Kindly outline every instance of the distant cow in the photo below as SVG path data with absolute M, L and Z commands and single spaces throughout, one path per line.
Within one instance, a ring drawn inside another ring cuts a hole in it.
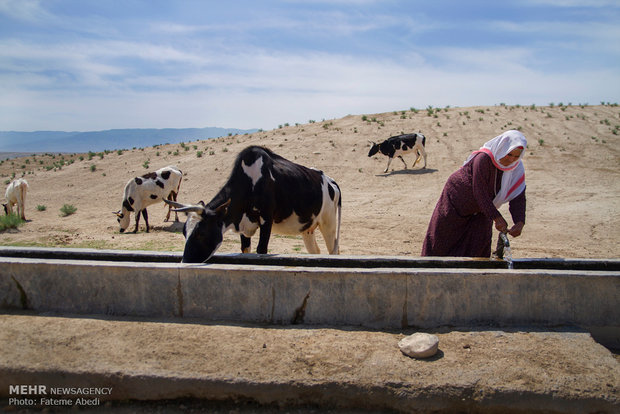
M 320 229 L 330 254 L 338 254 L 341 213 L 341 193 L 337 183 L 321 171 L 305 167 L 292 162 L 263 147 L 251 146 L 243 150 L 237 157 L 228 181 L 208 204 L 188 205 L 167 201 L 181 211 L 190 213 L 184 227 L 185 245 L 182 261 L 186 263 L 206 262 L 221 245 L 224 235 L 229 229 L 240 233 L 242 253 L 249 253 L 252 237 L 259 228 L 261 230 L 256 253 L 266 254 L 271 233 L 290 235 L 302 234 L 305 246 L 309 253 L 320 254 L 314 233 L 316 227 Z
M 146 208 L 150 205 L 168 199 L 176 200 L 182 177 L 182 172 L 172 165 L 130 180 L 125 187 L 121 210 L 114 213 L 120 225 L 120 232 L 124 232 L 129 225 L 131 212 L 135 212 L 135 226 L 134 233 L 138 232 L 140 213 L 144 217 L 146 228 L 146 232 L 149 232 L 148 215 Z M 167 215 L 165 221 L 169 220 L 171 208 L 169 205 Z M 175 220 L 178 221 L 178 214 L 175 212 Z
M 26 220 L 25 217 L 25 207 L 26 193 L 29 187 L 27 181 L 24 179 L 20 178 L 11 182 L 7 187 L 5 194 L 7 200 L 7 204 L 3 203 L 5 214 L 12 214 L 12 207 L 17 204 L 17 214 L 22 220 Z
M 404 164 L 407 170 L 407 165 L 402 156 L 403 155 L 412 152 L 416 155 L 416 159 L 412 166 L 412 169 L 423 155 L 424 159 L 424 168 L 426 168 L 426 163 L 427 155 L 425 151 L 425 136 L 421 134 L 414 133 L 410 134 L 407 134 L 395 136 L 389 138 L 379 144 L 371 142 L 372 146 L 368 154 L 369 158 L 379 152 L 389 157 L 386 169 L 383 172 L 387 172 L 394 157 L 398 156 Z

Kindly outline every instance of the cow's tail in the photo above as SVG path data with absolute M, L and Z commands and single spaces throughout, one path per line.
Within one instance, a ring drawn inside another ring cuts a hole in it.
M 339 254 L 339 242 L 340 238 L 341 218 L 342 202 L 341 191 L 339 187 L 337 185 L 338 191 L 337 216 L 337 229 L 335 241 L 334 246 L 334 254 Z
M 19 184 L 19 189 L 18 212 L 23 220 L 25 220 L 25 208 L 26 194 L 28 187 L 29 189 L 28 183 L 24 180 Z
M 21 183 L 19 187 L 20 196 L 20 200 L 22 204 L 25 204 L 26 193 L 28 188 L 28 185 L 25 181 Z

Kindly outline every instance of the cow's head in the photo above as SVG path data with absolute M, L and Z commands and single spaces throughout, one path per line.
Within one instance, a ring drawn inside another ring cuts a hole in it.
M 167 203 L 173 206 L 177 212 L 185 212 L 189 214 L 184 227 L 183 232 L 186 239 L 182 263 L 204 263 L 213 255 L 220 246 L 223 240 L 223 236 L 226 230 L 224 219 L 231 201 L 230 199 L 214 209 L 208 208 L 202 201 L 194 205 L 190 205 L 179 203 L 169 200 L 163 200 Z
M 369 150 L 368 157 L 371 157 L 376 154 L 379 150 L 379 146 L 377 143 L 370 141 L 369 141 L 371 145 L 370 152 Z
M 120 227 L 119 231 L 122 233 L 126 230 L 129 225 L 130 218 L 128 213 L 121 210 L 112 213 L 117 216 L 117 220 L 120 226 Z
M 122 209 L 113 213 L 117 216 L 117 220 L 120 226 L 120 232 L 123 233 L 128 227 L 130 223 L 130 212 L 134 211 L 132 205 L 134 201 L 130 196 L 129 199 L 124 200 L 122 205 Z

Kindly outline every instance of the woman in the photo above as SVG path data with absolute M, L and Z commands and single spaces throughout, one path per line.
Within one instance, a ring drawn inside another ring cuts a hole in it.
M 479 150 L 472 153 L 461 168 L 451 175 L 445 185 L 442 193 L 433 213 L 422 248 L 422 256 L 444 256 L 491 257 L 492 222 L 500 232 L 506 232 L 515 238 L 521 234 L 525 221 L 526 200 L 525 195 L 525 179 L 522 159 L 527 142 L 523 134 L 515 130 L 509 130 L 485 143 Z M 509 201 L 509 210 L 515 224 L 509 230 L 507 223 L 498 210 L 500 206 Z

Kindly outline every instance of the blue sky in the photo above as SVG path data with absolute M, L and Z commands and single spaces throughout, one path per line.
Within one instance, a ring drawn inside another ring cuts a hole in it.
M 616 0 L 425 1 L 377 0 L 190 1 L 186 0 L 0 0 L 0 130 L 51 130 L 82 131 L 121 128 L 178 128 L 207 126 L 272 129 L 281 124 L 336 118 L 352 114 L 367 114 L 411 108 L 512 104 L 586 103 L 619 102 L 620 92 L 620 2 Z

